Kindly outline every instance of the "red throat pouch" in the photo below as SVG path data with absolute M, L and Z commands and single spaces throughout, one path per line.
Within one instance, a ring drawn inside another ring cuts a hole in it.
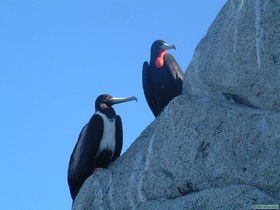
M 164 64 L 164 57 L 166 53 L 166 50 L 163 50 L 157 58 L 155 64 L 158 69 L 162 68 L 162 67 Z
M 161 57 L 157 57 L 155 64 L 158 69 L 162 67 L 164 64 L 164 59 Z

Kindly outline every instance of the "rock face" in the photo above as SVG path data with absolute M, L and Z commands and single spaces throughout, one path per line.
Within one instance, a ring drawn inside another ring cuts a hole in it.
M 186 75 L 185 92 L 201 97 L 208 97 L 213 99 L 222 100 L 224 96 L 237 102 L 256 108 L 271 110 L 280 111 L 280 102 L 279 98 L 280 94 L 280 76 L 279 72 L 280 66 L 280 14 L 279 10 L 280 6 L 280 1 L 266 0 L 229 0 L 217 17 L 215 21 L 209 29 L 207 34 L 201 41 L 197 47 L 191 63 L 188 68 Z
M 164 210 L 177 209 L 252 209 L 253 205 L 271 205 L 280 204 L 280 98 L 280 26 L 280 2 L 272 0 L 233 0 L 227 2 L 210 28 L 207 34 L 198 45 L 191 63 L 186 72 L 186 78 L 184 86 L 184 95 L 177 97 L 169 104 L 161 115 L 149 126 L 143 132 L 130 148 L 107 169 L 99 170 L 86 180 L 73 205 L 73 209 L 160 209 Z

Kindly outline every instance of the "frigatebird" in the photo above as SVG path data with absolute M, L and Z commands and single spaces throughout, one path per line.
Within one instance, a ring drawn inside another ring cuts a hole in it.
M 176 45 L 168 45 L 165 41 L 161 40 L 155 40 L 151 47 L 151 51 L 150 62 L 145 61 L 143 65 L 142 76 L 142 83 L 145 96 L 148 104 L 155 117 L 157 117 L 174 97 L 182 94 L 182 86 L 184 78 L 184 74 L 180 67 L 174 58 L 171 54 L 167 54 L 167 50 L 172 49 L 176 49 Z
M 115 110 L 111 107 L 116 104 L 134 100 L 138 101 L 136 97 L 116 98 L 108 94 L 104 94 L 97 97 L 95 104 L 95 112 L 87 124 L 82 129 L 78 138 L 78 140 L 71 155 L 68 170 L 68 182 L 72 199 L 74 200 L 85 180 L 94 172 L 96 168 L 106 168 L 109 164 L 117 159 L 120 155 L 123 143 L 123 137 L 122 122 L 120 116 L 116 114 Z

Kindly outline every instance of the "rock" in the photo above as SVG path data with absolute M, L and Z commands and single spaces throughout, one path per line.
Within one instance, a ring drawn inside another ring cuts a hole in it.
M 163 210 L 178 209 L 194 209 L 198 210 L 213 209 L 252 209 L 254 203 L 270 204 L 275 202 L 275 200 L 269 198 L 267 195 L 256 188 L 248 186 L 236 185 L 225 187 L 207 189 L 203 191 L 191 194 L 188 196 L 184 196 L 174 199 L 154 201 L 147 202 L 140 205 L 137 209 L 141 209 L 145 210 L 150 209 L 159 209 Z M 236 203 L 236 198 L 240 199 L 239 203 Z
M 209 29 L 207 34 L 200 42 L 195 51 L 193 59 L 186 72 L 186 80 L 184 92 L 201 97 L 208 97 L 219 100 L 223 99 L 225 94 L 227 99 L 233 99 L 233 101 L 253 107 L 270 110 L 280 111 L 280 43 L 280 1 L 246 0 L 229 0 L 223 8 Z
M 174 98 L 155 121 L 148 126 L 125 153 L 107 168 L 96 172 L 86 180 L 73 204 L 73 210 L 90 209 L 193 209 L 252 209 L 253 205 L 280 205 L 280 100 L 276 97 L 280 97 L 279 38 L 279 17 L 280 5 L 279 1 L 243 0 L 233 0 L 227 2 L 210 28 L 207 34 L 199 44 L 195 51 L 194 57 L 186 73 L 186 81 L 184 85 L 184 95 Z
M 229 103 L 219 103 L 214 101 L 185 96 L 181 96 L 174 99 L 165 110 L 140 136 L 124 154 L 107 169 L 101 170 L 91 176 L 83 186 L 74 204 L 74 209 L 124 209 L 167 209 L 171 206 L 175 209 L 185 208 L 196 209 L 214 209 L 230 207 L 234 208 L 241 207 L 251 208 L 256 204 L 280 204 L 280 113 L 266 111 Z

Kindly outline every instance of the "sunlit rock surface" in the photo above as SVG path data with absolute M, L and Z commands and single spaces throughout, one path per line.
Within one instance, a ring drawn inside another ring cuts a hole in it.
M 181 96 L 172 101 L 164 113 L 145 130 L 124 155 L 119 158 L 110 168 L 98 171 L 86 181 L 79 194 L 75 203 L 75 209 L 125 209 L 147 209 L 151 205 L 153 210 L 158 204 L 160 209 L 167 209 L 171 206 L 181 208 L 190 206 L 194 208 L 226 208 L 227 205 L 251 208 L 253 204 L 274 204 L 280 201 L 280 113 L 259 110 L 244 106 L 233 104 L 220 103 L 203 99 L 196 99 L 186 96 Z
M 280 65 L 280 30 L 280 1 L 272 0 L 233 0 L 227 2 L 205 36 L 196 48 L 193 59 L 186 72 L 186 81 L 184 85 L 184 95 L 175 98 L 158 118 L 152 124 L 148 126 L 125 153 L 106 169 L 99 170 L 86 180 L 73 205 L 73 209 L 79 210 L 84 209 L 159 209 L 163 210 L 178 209 L 252 209 L 254 205 L 271 205 L 280 204 Z
M 193 59 L 186 72 L 185 93 L 189 93 L 201 97 L 207 97 L 220 100 L 225 97 L 233 100 L 238 103 L 242 103 L 252 107 L 271 110 L 280 111 L 280 34 L 280 1 L 266 0 L 232 0 L 227 2 L 209 29 L 207 34 L 198 45 L 194 53 Z

